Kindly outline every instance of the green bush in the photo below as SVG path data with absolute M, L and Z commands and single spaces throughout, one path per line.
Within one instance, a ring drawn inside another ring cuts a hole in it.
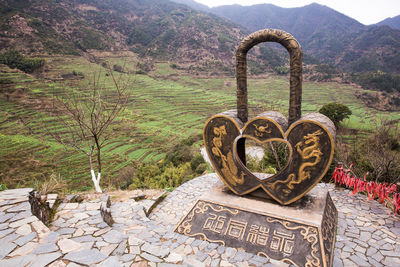
M 247 157 L 246 164 L 249 169 L 254 172 L 259 172 L 271 174 L 275 174 L 284 167 L 287 163 L 289 155 L 289 150 L 286 143 L 274 141 L 270 143 L 263 146 L 264 153 L 263 158 L 259 160 L 255 158 Z
M 331 103 L 324 105 L 318 112 L 326 116 L 337 126 L 338 126 L 340 122 L 349 117 L 352 113 L 352 111 L 345 105 L 337 103 Z
M 71 73 L 72 73 L 72 75 L 81 77 L 85 77 L 84 76 L 83 72 L 73 70 Z
M 175 166 L 170 162 L 166 163 L 162 161 L 158 163 L 151 163 L 142 165 L 137 169 L 135 174 L 132 179 L 132 183 L 129 185 L 129 189 L 148 188 L 173 188 L 178 186 L 194 177 L 194 174 L 190 167 L 190 163 L 188 162 Z
M 397 122 L 390 122 L 382 123 L 376 127 L 376 129 L 365 137 L 357 139 L 351 143 L 345 143 L 339 139 L 336 146 L 336 160 L 343 163 L 347 166 L 353 165 L 353 172 L 359 177 L 363 177 L 365 174 L 367 180 L 382 183 L 393 183 L 395 184 L 400 182 L 400 129 L 396 126 Z
M 4 184 L 0 184 L 0 191 L 2 191 L 7 190 L 7 186 Z
M 194 135 L 184 140 L 173 147 L 166 155 L 163 160 L 162 160 L 157 163 L 151 163 L 143 164 L 137 167 L 136 170 L 129 170 L 133 177 L 131 182 L 125 182 L 125 184 L 129 185 L 129 189 L 146 188 L 174 188 L 191 179 L 207 171 L 208 167 L 203 158 L 200 154 L 196 154 L 199 148 L 195 148 L 194 144 L 201 139 L 201 135 Z
M 113 70 L 117 72 L 123 73 L 124 71 L 123 72 L 123 67 L 117 64 L 114 64 L 113 66 Z
M 205 162 L 202 156 L 200 155 L 196 155 L 195 158 L 194 156 L 190 162 L 191 169 L 194 171 L 198 168 L 198 166 L 204 163 L 205 163 Z
M 1 54 L 0 55 L 0 63 L 8 66 L 11 68 L 16 68 L 27 73 L 31 73 L 35 70 L 43 66 L 45 62 L 45 60 L 41 58 L 31 58 L 25 57 L 17 51 L 15 50 L 10 50 L 6 52 Z
M 208 167 L 206 163 L 202 163 L 200 164 L 199 164 L 195 170 L 195 173 L 199 175 L 203 174 L 208 168 Z

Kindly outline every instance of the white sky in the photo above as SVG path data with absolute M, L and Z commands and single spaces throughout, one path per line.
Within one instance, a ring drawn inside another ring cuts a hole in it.
M 306 0 L 194 0 L 210 7 L 225 5 L 239 4 L 244 6 L 247 5 L 251 5 L 263 3 L 270 3 L 282 7 L 299 7 L 307 5 L 314 2 L 323 5 L 325 5 L 337 11 L 355 19 L 362 23 L 367 25 L 376 23 L 385 19 L 386 18 L 400 15 L 400 0 L 310 0 L 312 1 Z

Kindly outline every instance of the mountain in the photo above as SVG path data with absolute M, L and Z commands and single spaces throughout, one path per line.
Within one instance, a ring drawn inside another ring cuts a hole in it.
M 207 6 L 197 2 L 193 0 L 172 0 L 172 2 L 173 2 L 186 5 L 196 10 L 205 12 L 209 12 L 209 9 L 211 9 Z
M 388 18 L 382 21 L 377 23 L 376 25 L 380 26 L 385 25 L 389 26 L 395 29 L 399 29 L 400 31 L 400 15 L 398 15 L 398 16 L 390 18 Z
M 190 69 L 206 71 L 217 69 L 232 73 L 234 68 L 234 52 L 241 39 L 251 32 L 266 28 L 279 28 L 291 33 L 302 44 L 305 63 L 327 63 L 348 72 L 363 71 L 380 71 L 400 73 L 400 31 L 386 26 L 366 26 L 328 7 L 316 4 L 295 8 L 283 8 L 268 4 L 264 4 L 244 7 L 237 5 L 209 8 L 192 0 L 127 0 L 0 0 L 0 53 L 10 49 L 15 49 L 26 54 L 64 54 L 85 55 L 94 50 L 105 50 L 109 51 L 130 50 L 142 56 L 158 60 L 176 61 L 180 66 Z M 261 45 L 249 52 L 249 65 L 253 74 L 261 73 L 268 69 L 277 69 L 287 63 L 287 53 L 283 50 L 276 50 L 274 46 Z
M 195 63 L 197 68 L 204 68 L 215 66 L 221 66 L 226 69 L 232 69 L 234 65 L 233 61 L 235 48 L 243 37 L 250 33 L 246 29 L 228 20 L 212 14 L 196 11 L 184 5 L 171 2 L 167 0 L 33 0 L 29 1 L 15 0 L 0 0 L 0 53 L 10 49 L 15 49 L 21 51 L 25 54 L 70 54 L 81 55 L 94 50 L 131 50 L 143 56 L 155 58 L 159 60 L 171 60 L 183 63 Z
M 314 3 L 303 7 L 295 8 L 283 8 L 268 4 L 263 4 L 251 6 L 230 5 L 211 8 L 210 12 L 229 19 L 253 31 L 265 28 L 278 28 L 289 32 L 300 42 L 304 51 L 322 62 L 330 64 L 347 71 L 374 71 L 378 69 L 389 72 L 400 72 L 400 31 L 384 26 L 366 26 L 328 7 Z

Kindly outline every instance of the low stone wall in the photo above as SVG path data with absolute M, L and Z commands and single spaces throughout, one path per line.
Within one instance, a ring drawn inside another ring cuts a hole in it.
M 39 192 L 34 190 L 29 193 L 29 202 L 31 206 L 31 211 L 33 215 L 34 215 L 39 219 L 45 224 L 47 225 L 50 223 L 51 215 L 51 210 L 49 205 L 50 204 L 46 202 L 46 198 L 42 198 Z
M 29 202 L 31 206 L 31 211 L 33 215 L 34 215 L 46 225 L 50 224 L 52 218 L 51 218 L 53 211 L 53 207 L 54 209 L 58 200 L 58 195 L 56 194 L 50 194 L 46 196 L 41 195 L 38 191 L 34 190 L 30 192 L 29 193 Z
M 101 202 L 100 211 L 101 215 L 104 221 L 105 222 L 110 226 L 112 226 L 114 222 L 111 212 L 111 202 L 110 197 L 109 195 L 105 195 L 101 198 Z

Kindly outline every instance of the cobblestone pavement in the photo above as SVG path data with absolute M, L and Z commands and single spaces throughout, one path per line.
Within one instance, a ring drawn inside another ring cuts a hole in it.
M 215 174 L 208 174 L 189 181 L 172 192 L 147 217 L 145 212 L 148 208 L 149 202 L 132 200 L 111 203 L 111 211 L 115 222 L 111 228 L 104 222 L 100 214 L 100 198 L 82 203 L 64 203 L 59 206 L 54 220 L 49 229 L 30 212 L 30 205 L 28 201 L 28 193 L 33 189 L 19 189 L 0 192 L 0 266 L 70 266 L 172 266 L 177 265 L 196 266 L 288 266 L 287 264 L 278 262 L 239 250 L 187 237 L 173 232 L 174 228 L 184 214 L 186 214 L 200 195 L 207 191 L 219 180 Z M 400 266 L 400 219 L 389 214 L 389 210 L 375 201 L 367 201 L 364 195 L 348 196 L 349 190 L 335 189 L 333 185 L 321 184 L 317 186 L 328 187 L 339 213 L 337 237 L 333 266 Z

